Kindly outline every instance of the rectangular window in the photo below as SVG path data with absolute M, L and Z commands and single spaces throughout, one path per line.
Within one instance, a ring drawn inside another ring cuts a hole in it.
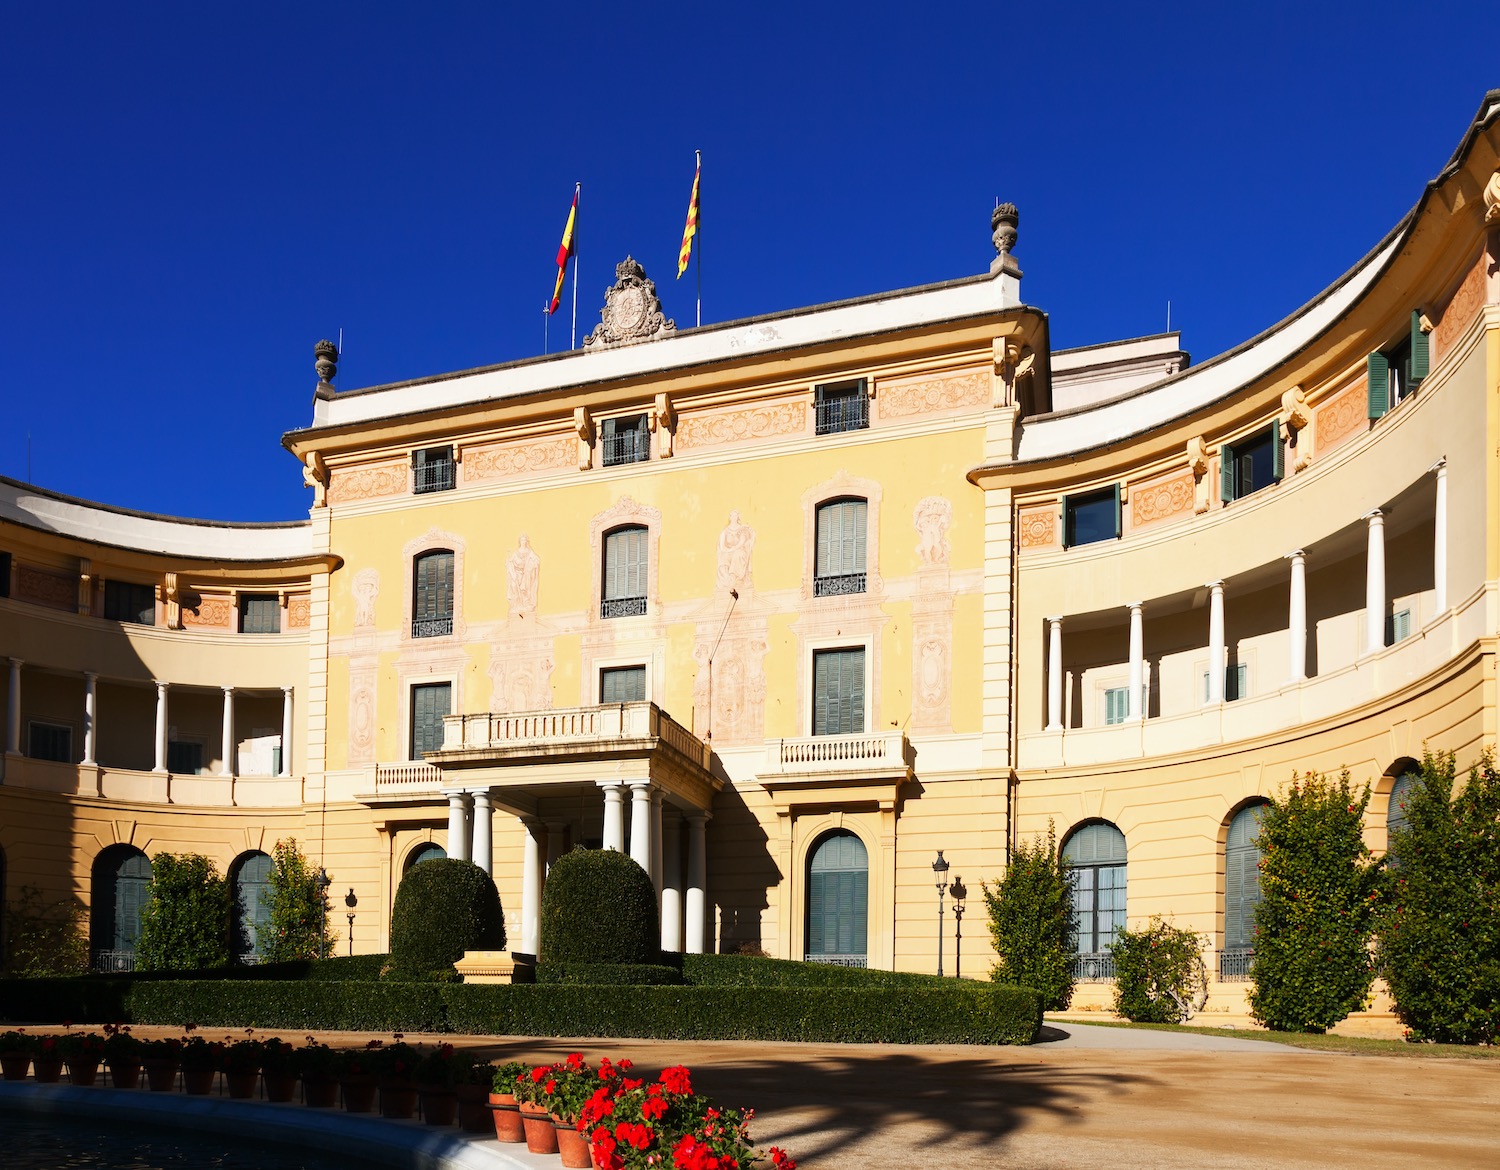
M 1239 663 L 1225 667 L 1225 675 L 1223 696 L 1225 702 L 1236 701 L 1248 695 L 1248 663 Z M 1209 674 L 1207 669 L 1200 674 L 1202 686 L 1202 701 L 1206 704 L 1209 700 Z
M 454 593 L 454 555 L 451 551 L 440 550 L 419 556 L 414 563 L 412 630 L 412 638 L 447 636 L 453 633 Z
M 1409 608 L 1391 614 L 1387 619 L 1386 623 L 1387 645 L 1393 645 L 1409 637 L 1411 632 L 1411 611 Z
M 603 420 L 601 428 L 602 462 L 605 467 L 641 462 L 649 460 L 649 434 L 647 417 L 643 414 L 633 416 Z
M 647 697 L 646 692 L 646 669 L 643 665 L 630 667 L 608 668 L 601 671 L 600 684 L 600 701 L 604 703 L 619 703 L 645 701 Z
M 816 539 L 814 595 L 818 597 L 865 593 L 867 584 L 866 561 L 868 512 L 866 501 L 861 499 L 834 500 L 819 506 L 816 513 Z
M 181 775 L 195 775 L 201 773 L 203 766 L 204 744 L 197 742 L 170 740 L 167 745 L 167 768 L 170 773 Z
M 274 634 L 280 632 L 280 609 L 279 598 L 275 595 L 244 594 L 239 597 L 240 632 L 248 634 Z
M 1071 547 L 1119 538 L 1121 534 L 1121 506 L 1120 489 L 1118 484 L 1110 488 L 1084 494 L 1068 496 L 1064 498 L 1064 547 Z
M 414 495 L 451 490 L 456 486 L 456 467 L 451 446 L 418 449 L 412 453 Z
M 1129 718 L 1128 700 L 1129 690 L 1128 686 L 1108 689 L 1104 692 L 1105 711 L 1104 722 L 1106 726 L 1122 724 Z
M 862 378 L 837 383 L 822 384 L 815 387 L 815 432 L 819 435 L 867 429 L 869 424 L 867 380 Z
M 1284 475 L 1284 447 L 1279 419 L 1263 430 L 1256 432 L 1233 444 L 1226 443 L 1221 446 L 1221 499 L 1225 502 L 1243 498 L 1280 480 Z
M 814 695 L 813 730 L 814 736 L 864 733 L 865 728 L 864 711 L 865 681 L 865 652 L 863 648 L 818 651 L 813 655 Z
M 414 685 L 411 692 L 411 714 L 410 759 L 421 760 L 426 752 L 440 750 L 443 744 L 443 718 L 451 713 L 451 683 L 443 683 Z
M 106 580 L 104 592 L 104 617 L 109 620 L 146 625 L 155 625 L 155 588 L 150 585 L 110 580 Z
M 1429 335 L 1422 330 L 1420 313 L 1414 310 L 1411 314 L 1408 333 L 1397 342 L 1384 350 L 1369 354 L 1367 360 L 1367 416 L 1373 420 L 1381 417 L 1401 401 L 1414 394 L 1429 372 L 1430 362 Z
M 8 598 L 10 594 L 12 554 L 8 552 L 0 552 L 0 598 Z
M 648 557 L 648 529 L 641 527 L 628 527 L 606 533 L 603 572 L 603 596 L 601 600 L 601 618 L 609 618 L 644 615 L 647 611 Z
M 72 727 L 30 720 L 28 727 L 28 757 L 35 759 L 60 762 L 72 762 Z

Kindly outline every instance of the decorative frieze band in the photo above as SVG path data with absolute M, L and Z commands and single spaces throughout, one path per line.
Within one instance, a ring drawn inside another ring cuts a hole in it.
M 326 497 L 330 503 L 346 503 L 405 494 L 409 489 L 410 471 L 405 460 L 343 469 L 333 470 Z
M 879 382 L 878 414 L 881 419 L 897 418 L 984 406 L 989 403 L 991 375 L 986 369 L 977 369 L 936 375 L 918 375 Z
M 509 443 L 493 444 L 466 449 L 464 453 L 464 477 L 466 482 L 507 478 L 556 470 L 573 466 L 576 456 L 576 440 L 571 434 L 557 437 Z
M 676 433 L 676 448 L 681 451 L 806 433 L 808 428 L 808 406 L 806 402 L 789 400 L 750 408 L 713 410 L 681 416 Z

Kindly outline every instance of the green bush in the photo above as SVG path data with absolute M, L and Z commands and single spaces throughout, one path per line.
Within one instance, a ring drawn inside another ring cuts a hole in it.
M 1395 999 L 1395 1010 L 1413 1040 L 1492 1045 L 1500 1038 L 1500 778 L 1489 755 L 1471 771 L 1457 799 L 1453 798 L 1455 759 L 1450 755 L 1426 756 L 1406 800 L 1407 830 L 1395 833 L 1389 847 L 1388 897 L 1378 925 L 1377 964 Z
M 1316 774 L 1294 779 L 1285 794 L 1270 801 L 1259 831 L 1261 900 L 1256 912 L 1256 930 L 1249 999 L 1253 1017 L 1273 1030 L 1321 1033 L 1361 1006 L 1374 979 L 1368 950 L 1379 897 L 1380 866 L 1371 859 L 1361 833 L 1370 789 L 1355 794 L 1346 771 L 1336 782 Z
M 1046 836 L 1016 845 L 1001 881 L 994 885 L 985 884 L 983 889 L 997 961 L 992 970 L 993 981 L 1032 987 L 1041 993 L 1045 1010 L 1061 1011 L 1069 1005 L 1075 984 L 1072 969 L 1076 946 L 1068 863 L 1059 854 L 1054 826 L 1050 822 Z
M 275 843 L 268 892 L 268 921 L 257 925 L 257 951 L 267 963 L 317 959 L 330 953 L 335 937 L 328 928 L 326 889 L 320 887 L 315 873 L 302 853 L 295 839 Z
M 383 970 L 389 963 L 389 957 L 386 953 L 335 957 L 310 963 L 303 974 L 294 977 L 317 981 L 346 982 L 373 982 L 381 979 Z
M 455 962 L 468 950 L 502 950 L 507 943 L 502 907 L 492 878 L 472 862 L 444 857 L 413 866 L 403 878 L 397 892 L 391 920 L 390 979 L 425 979 L 453 971 Z
M 674 985 L 683 983 L 682 973 L 671 966 L 639 964 L 561 963 L 543 960 L 538 964 L 536 982 L 540 984 L 560 984 L 610 986 Z
M 1133 1022 L 1160 1023 L 1181 1023 L 1191 1018 L 1206 1002 L 1208 980 L 1202 952 L 1208 941 L 1192 931 L 1176 927 L 1155 915 L 1145 930 L 1120 932 L 1111 947 L 1115 970 L 1115 1012 Z
M 689 954 L 682 956 L 683 973 L 687 983 L 697 986 L 740 987 L 892 987 L 953 986 L 953 980 L 928 974 L 847 967 L 746 955 Z
M 136 965 L 143 970 L 194 970 L 227 966 L 230 960 L 231 897 L 229 884 L 209 858 L 200 854 L 175 854 L 163 852 L 152 858 L 148 900 L 141 912 L 141 930 L 136 946 Z
M 0 946 L 0 974 L 16 977 L 74 975 L 86 972 L 89 966 L 88 913 L 77 898 L 69 896 L 50 903 L 45 901 L 38 886 L 21 885 L 17 900 L 4 908 L 0 921 L 5 930 Z
M 558 859 L 549 872 L 541 908 L 541 954 L 554 963 L 598 963 L 657 964 L 660 954 L 660 931 L 654 884 L 644 869 L 631 858 L 616 850 L 588 850 L 577 848 Z

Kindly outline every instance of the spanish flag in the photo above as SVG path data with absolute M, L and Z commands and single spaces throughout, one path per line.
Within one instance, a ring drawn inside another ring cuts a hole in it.
M 565 278 L 566 266 L 575 249 L 575 232 L 579 194 L 581 183 L 575 186 L 575 192 L 560 246 L 557 255 L 557 264 L 558 268 L 554 290 L 549 309 L 549 314 L 555 314 L 559 307 Z
M 679 264 L 676 278 L 681 278 L 687 267 L 692 253 L 693 240 L 698 228 L 701 167 L 701 151 L 697 156 L 697 163 L 685 228 L 679 254 Z

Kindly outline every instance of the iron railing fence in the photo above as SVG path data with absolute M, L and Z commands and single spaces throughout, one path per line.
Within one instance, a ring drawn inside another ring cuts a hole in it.
M 1252 948 L 1226 948 L 1218 953 L 1218 978 L 1220 982 L 1243 982 L 1249 979 L 1250 967 L 1254 952 Z
M 815 576 L 814 593 L 816 597 L 821 597 L 864 594 L 867 587 L 866 572 L 844 574 Z
M 415 495 L 454 489 L 456 485 L 455 474 L 455 465 L 451 460 L 429 461 L 414 467 L 413 489 Z
M 867 429 L 869 424 L 868 398 L 862 393 L 826 397 L 815 402 L 815 433 L 820 435 Z
M 647 602 L 645 597 L 633 597 L 629 598 L 605 598 L 601 605 L 601 617 L 605 619 L 630 616 L 644 616 L 647 611 Z
M 1110 953 L 1083 953 L 1075 955 L 1072 967 L 1073 978 L 1081 982 L 1113 982 L 1116 976 L 1114 956 Z
M 649 434 L 642 430 L 626 430 L 602 435 L 603 466 L 608 467 L 647 461 L 649 457 Z
M 414 619 L 412 623 L 412 638 L 420 638 L 442 636 L 450 636 L 453 631 L 453 618 L 449 617 L 425 619 Z

